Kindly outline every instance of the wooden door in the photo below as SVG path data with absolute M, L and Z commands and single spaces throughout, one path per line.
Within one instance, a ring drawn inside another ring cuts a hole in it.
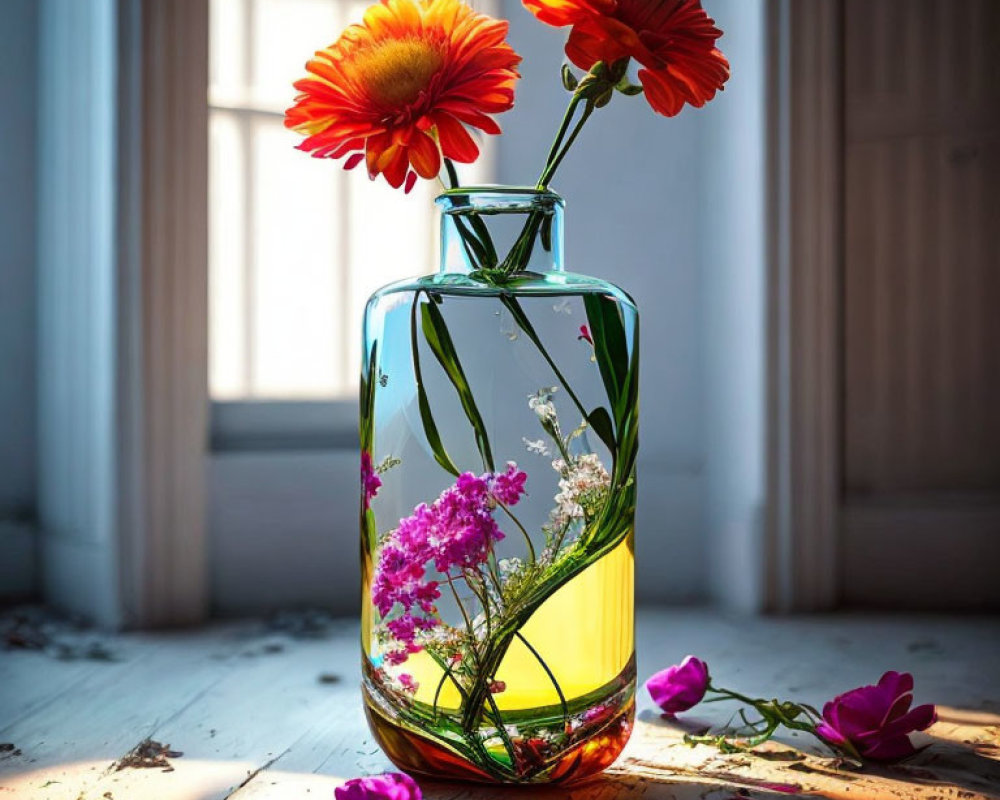
M 1000 605 L 1000 58 L 1000 3 L 996 0 L 847 0 L 844 5 L 844 247 L 842 355 L 843 396 L 842 593 L 846 604 L 917 607 L 976 607 Z

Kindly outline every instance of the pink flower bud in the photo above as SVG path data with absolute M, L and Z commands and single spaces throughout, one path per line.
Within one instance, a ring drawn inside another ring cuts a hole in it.
M 668 715 L 673 715 L 690 709 L 702 700 L 709 684 L 709 676 L 707 664 L 690 654 L 679 664 L 654 674 L 646 683 L 646 687 L 655 703 Z

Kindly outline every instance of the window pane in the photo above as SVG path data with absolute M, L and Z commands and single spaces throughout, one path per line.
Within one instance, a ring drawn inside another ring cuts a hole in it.
M 294 95 L 292 83 L 305 75 L 304 65 L 315 51 L 332 43 L 337 38 L 347 19 L 342 14 L 345 3 L 334 0 L 252 0 L 253 59 L 250 74 L 250 92 L 252 101 L 256 107 L 282 112 L 290 105 Z
M 345 368 L 338 327 L 342 311 L 340 228 L 343 213 L 336 196 L 341 173 L 333 162 L 314 160 L 293 149 L 297 137 L 285 129 L 278 119 L 262 119 L 254 121 L 252 216 L 251 244 L 253 251 L 251 263 L 254 366 L 251 393 L 259 397 L 332 395 L 341 391 Z
M 212 395 L 219 399 L 231 399 L 247 395 L 248 383 L 245 367 L 247 363 L 245 301 L 245 253 L 244 228 L 246 192 L 243 179 L 244 145 L 238 120 L 231 112 L 211 111 L 210 116 L 209 234 L 210 370 Z
M 332 42 L 347 22 L 359 20 L 366 4 L 348 0 L 211 0 L 210 244 L 211 388 L 213 399 L 333 398 L 353 395 L 357 389 L 361 313 L 368 294 L 385 283 L 431 270 L 436 223 L 431 201 L 438 185 L 423 181 L 408 197 L 381 181 L 370 184 L 362 168 L 346 174 L 337 162 L 313 159 L 293 148 L 301 137 L 283 128 L 283 110 L 294 100 L 293 82 L 304 75 L 304 63 L 315 50 Z

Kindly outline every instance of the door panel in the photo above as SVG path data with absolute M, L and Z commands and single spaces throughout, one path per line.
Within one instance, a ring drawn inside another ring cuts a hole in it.
M 844 599 L 849 603 L 920 606 L 1000 604 L 1000 581 L 977 581 L 976 556 L 996 555 L 1000 534 L 1000 71 L 993 53 L 1000 38 L 1000 4 L 992 0 L 849 0 L 845 4 L 843 371 Z M 955 588 L 929 596 L 918 580 L 899 580 L 878 588 L 876 567 L 905 545 L 913 579 L 920 574 Z M 941 557 L 959 547 L 971 556 L 969 563 Z

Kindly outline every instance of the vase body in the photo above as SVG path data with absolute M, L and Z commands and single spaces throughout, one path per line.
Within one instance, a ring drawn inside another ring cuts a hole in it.
M 471 189 L 442 195 L 442 272 L 389 286 L 373 295 L 366 309 L 361 397 L 361 503 L 363 696 L 372 733 L 393 762 L 407 772 L 436 778 L 505 783 L 547 783 L 579 780 L 607 768 L 627 742 L 634 715 L 633 538 L 638 409 L 638 317 L 634 304 L 621 290 L 603 281 L 562 270 L 562 200 L 533 190 Z

